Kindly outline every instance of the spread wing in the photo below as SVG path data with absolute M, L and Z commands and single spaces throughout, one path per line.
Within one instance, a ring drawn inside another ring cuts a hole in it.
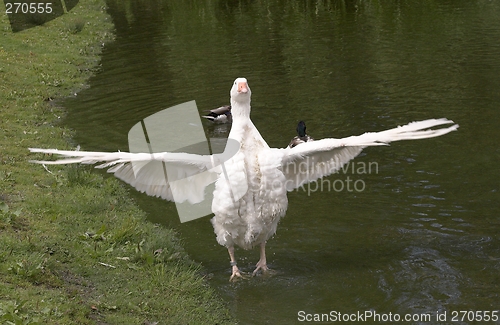
M 443 135 L 458 129 L 458 125 L 455 124 L 449 127 L 436 129 L 428 129 L 436 126 L 454 123 L 454 121 L 444 119 L 431 119 L 417 122 L 413 122 L 406 125 L 380 132 L 370 132 L 357 136 L 353 136 L 341 139 L 324 139 L 311 142 L 306 142 L 292 148 L 276 149 L 276 153 L 281 159 L 281 168 L 286 178 L 286 189 L 289 191 L 328 175 L 332 174 L 339 170 L 344 165 L 359 154 L 365 147 L 372 146 L 388 145 L 388 143 L 395 141 L 431 138 Z
M 171 153 L 167 152 L 155 153 L 138 153 L 116 152 L 112 153 L 102 152 L 68 151 L 53 149 L 46 149 L 30 148 L 30 152 L 61 155 L 64 159 L 52 161 L 31 161 L 42 164 L 63 164 L 76 163 L 91 164 L 100 163 L 96 168 L 110 168 L 106 171 L 113 174 L 118 178 L 133 186 L 138 190 L 152 196 L 160 197 L 167 200 L 181 203 L 187 200 L 193 204 L 203 201 L 205 187 L 216 181 L 220 172 L 216 163 L 216 157 L 212 155 L 200 155 L 184 153 Z

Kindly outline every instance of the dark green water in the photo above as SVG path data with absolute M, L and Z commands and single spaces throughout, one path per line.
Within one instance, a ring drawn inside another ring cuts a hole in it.
M 174 204 L 131 192 L 148 214 L 151 221 L 178 229 L 189 254 L 211 274 L 209 283 L 218 290 L 241 324 L 299 324 L 298 313 L 363 312 L 370 309 L 380 314 L 430 314 L 431 320 L 412 321 L 416 324 L 470 324 L 468 319 L 452 321 L 453 311 L 491 311 L 500 309 L 500 148 L 500 1 L 229 1 L 145 1 L 109 1 L 109 11 L 115 21 L 117 40 L 105 48 L 99 73 L 90 81 L 90 87 L 62 104 L 68 109 L 67 125 L 77 131 L 75 141 L 88 151 L 128 151 L 127 134 L 132 126 L 149 115 L 179 103 L 195 100 L 200 111 L 227 104 L 232 80 L 244 75 L 252 88 L 252 120 L 272 147 L 284 147 L 295 134 L 297 120 L 306 120 L 309 134 L 316 138 L 346 136 L 387 129 L 416 120 L 445 117 L 460 124 L 459 131 L 434 139 L 395 143 L 389 147 L 367 149 L 354 162 L 354 168 L 374 162 L 371 173 L 347 172 L 329 178 L 323 189 L 289 193 L 289 209 L 274 238 L 268 242 L 268 263 L 279 273 L 269 278 L 260 277 L 229 284 L 230 267 L 226 249 L 217 244 L 208 217 L 180 225 Z M 236 252 L 244 271 L 251 271 L 258 258 L 258 250 Z M 229 127 L 205 124 L 208 137 L 224 137 Z M 347 177 L 358 185 L 359 191 L 347 189 Z M 446 321 L 438 322 L 435 313 L 446 314 Z

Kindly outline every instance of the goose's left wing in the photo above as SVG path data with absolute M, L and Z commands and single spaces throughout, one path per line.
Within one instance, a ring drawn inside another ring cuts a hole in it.
M 217 180 L 219 171 L 215 155 L 198 155 L 194 154 L 162 152 L 158 153 L 139 153 L 117 152 L 112 153 L 102 152 L 68 151 L 53 149 L 46 149 L 30 148 L 30 152 L 60 155 L 66 159 L 51 161 L 31 161 L 42 164 L 67 164 L 74 163 L 91 164 L 100 163 L 96 168 L 109 168 L 108 172 L 136 188 L 136 189 L 149 195 L 180 203 L 187 201 L 193 204 L 203 201 L 205 187 Z
M 328 175 L 332 174 L 339 170 L 345 164 L 358 155 L 366 146 L 374 146 L 387 145 L 393 141 L 431 138 L 443 135 L 458 129 L 458 125 L 455 124 L 449 127 L 436 129 L 428 129 L 436 126 L 454 123 L 453 121 L 442 118 L 443 119 L 431 119 L 412 123 L 392 129 L 386 131 L 365 133 L 359 136 L 353 136 L 341 139 L 325 139 L 303 143 L 292 148 L 278 149 L 274 149 L 276 154 L 281 158 L 281 169 L 286 178 L 285 188 L 289 191 Z

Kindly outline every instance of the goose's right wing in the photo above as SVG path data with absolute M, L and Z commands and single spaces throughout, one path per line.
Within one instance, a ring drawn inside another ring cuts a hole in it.
M 181 203 L 187 200 L 191 203 L 198 203 L 203 200 L 205 187 L 217 180 L 219 171 L 214 155 L 198 155 L 194 154 L 161 152 L 157 153 L 139 153 L 117 152 L 112 153 L 102 152 L 68 151 L 53 149 L 46 149 L 30 148 L 29 150 L 36 153 L 55 154 L 65 157 L 66 159 L 51 161 L 31 161 L 42 164 L 65 164 L 76 163 L 89 164 L 102 163 L 95 168 L 109 168 L 108 173 L 113 173 L 118 178 L 133 186 L 138 190 L 152 196 L 160 197 L 167 200 Z

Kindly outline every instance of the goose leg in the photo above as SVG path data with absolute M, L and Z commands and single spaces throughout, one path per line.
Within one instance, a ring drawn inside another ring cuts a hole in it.
M 234 246 L 231 246 L 227 248 L 230 256 L 230 263 L 232 267 L 232 274 L 229 281 L 234 281 L 238 278 L 245 278 L 240 272 L 237 266 L 237 263 L 235 257 L 234 250 Z
M 255 274 L 260 270 L 261 270 L 265 273 L 270 270 L 269 269 L 267 266 L 265 251 L 265 248 L 266 242 L 264 242 L 260 244 L 260 258 L 257 264 L 256 263 L 256 268 L 253 272 L 253 275 L 257 275 Z

